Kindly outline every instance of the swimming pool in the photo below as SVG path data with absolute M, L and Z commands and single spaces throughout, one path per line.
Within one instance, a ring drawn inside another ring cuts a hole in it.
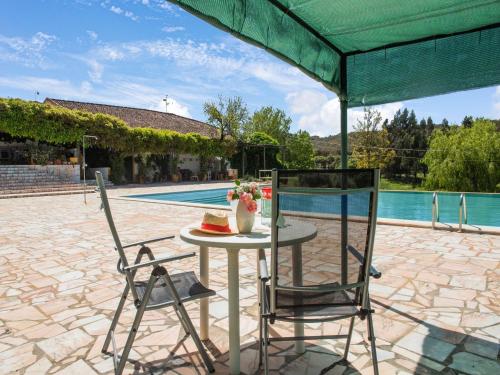
M 426 221 L 432 221 L 432 192 L 383 191 L 382 191 L 379 193 L 378 218 Z M 500 227 L 500 194 L 491 194 L 470 193 L 466 195 L 467 206 L 468 224 Z M 227 188 L 222 189 L 215 189 L 153 194 L 133 195 L 128 198 L 137 198 L 157 200 L 203 204 L 230 206 L 226 199 Z M 458 223 L 458 212 L 460 193 L 439 193 L 439 221 L 443 223 Z

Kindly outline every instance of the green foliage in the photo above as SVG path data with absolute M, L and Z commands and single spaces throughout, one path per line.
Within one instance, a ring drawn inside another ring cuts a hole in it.
M 381 178 L 380 180 L 380 184 L 379 186 L 381 190 L 423 190 L 423 187 L 416 185 L 399 181 L 390 180 L 385 178 Z
M 325 169 L 331 169 L 340 168 L 341 160 L 340 162 L 340 157 L 341 156 L 332 154 L 326 155 L 317 155 L 317 153 L 314 157 L 314 163 L 316 168 Z
M 423 160 L 428 167 L 429 171 L 426 181 L 426 187 L 430 189 L 439 189 L 459 191 L 475 191 L 494 192 L 500 181 L 500 133 L 496 131 L 495 123 L 482 119 L 476 119 L 471 127 L 454 127 L 446 131 L 440 130 L 434 132 L 429 148 Z
M 81 143 L 83 134 L 90 134 L 98 137 L 95 145 L 101 148 L 108 148 L 128 155 L 142 153 L 166 154 L 172 152 L 211 156 L 230 156 L 234 151 L 235 143 L 229 140 L 219 141 L 194 133 L 183 134 L 174 131 L 146 128 L 146 123 L 144 128 L 132 128 L 119 118 L 103 114 L 72 110 L 39 103 L 26 101 L 18 99 L 8 99 L 0 98 L 0 131 L 15 137 L 22 137 L 54 144 L 76 145 Z
M 299 130 L 298 132 L 289 136 L 287 142 L 286 154 L 283 159 L 282 163 L 288 168 L 293 169 L 306 169 L 314 167 L 314 151 L 312 142 L 309 133 L 306 131 Z
M 125 167 L 124 160 L 122 155 L 118 153 L 113 153 L 110 158 L 110 174 L 109 178 L 113 184 L 118 185 L 124 183 L 125 179 Z
M 465 116 L 463 120 L 462 121 L 462 126 L 468 128 L 472 127 L 474 120 L 472 116 Z
M 206 102 L 203 109 L 207 117 L 207 122 L 212 125 L 216 126 L 219 130 L 220 140 L 224 140 L 226 136 L 230 136 L 234 139 L 238 139 L 240 138 L 243 125 L 248 121 L 248 111 L 245 104 L 240 97 L 230 98 L 225 99 L 221 96 L 219 96 L 218 103 L 212 102 Z
M 428 147 L 428 142 L 430 135 L 434 129 L 434 125 L 430 117 L 427 121 L 418 123 L 414 111 L 409 111 L 406 108 L 402 111 L 398 110 L 391 121 L 385 123 L 383 128 L 387 131 L 390 147 L 398 153 L 387 166 L 384 170 L 389 177 L 398 176 L 413 176 L 414 182 L 417 182 L 417 174 L 426 172 L 425 166 L 420 161 L 423 152 L 414 150 L 426 150 Z
M 396 154 L 394 150 L 388 148 L 390 145 L 386 129 L 380 129 L 382 118 L 379 111 L 364 107 L 364 118 L 353 127 L 358 134 L 353 150 L 352 156 L 358 168 L 383 168 L 393 159 Z
M 234 154 L 231 160 L 231 166 L 238 169 L 243 174 L 243 164 L 242 160 L 243 156 L 243 146 L 245 149 L 245 174 L 252 174 L 257 177 L 259 169 L 269 169 L 282 167 L 278 159 L 279 148 L 270 147 L 266 148 L 265 155 L 265 164 L 264 161 L 264 148 L 257 145 L 278 145 L 278 141 L 266 134 L 261 132 L 255 132 L 248 137 L 248 144 L 240 144 L 238 152 Z
M 54 147 L 46 144 L 35 142 L 29 142 L 25 145 L 27 146 L 25 153 L 25 158 L 34 164 L 43 165 L 48 165 L 49 160 L 53 159 L 56 155 L 56 151 Z
M 255 111 L 250 120 L 244 126 L 244 138 L 247 140 L 254 132 L 261 132 L 266 134 L 272 138 L 278 141 L 281 146 L 285 144 L 290 132 L 290 126 L 292 122 L 291 118 L 287 116 L 283 110 L 273 108 L 272 106 L 266 106 L 257 111 Z

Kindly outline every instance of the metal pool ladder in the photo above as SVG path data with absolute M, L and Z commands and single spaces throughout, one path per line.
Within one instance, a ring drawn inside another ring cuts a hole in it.
M 465 193 L 461 193 L 460 197 L 459 206 L 459 231 L 462 232 L 462 223 L 468 224 L 467 223 L 467 210 L 466 197 Z
M 435 229 L 435 225 L 436 221 L 439 221 L 439 207 L 438 196 L 438 192 L 434 192 L 433 194 L 432 205 L 432 228 Z

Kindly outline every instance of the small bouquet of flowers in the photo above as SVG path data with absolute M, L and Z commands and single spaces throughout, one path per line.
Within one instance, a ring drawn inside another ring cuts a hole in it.
M 241 183 L 240 180 L 235 180 L 235 187 L 227 192 L 227 201 L 230 202 L 234 200 L 239 200 L 244 203 L 247 209 L 251 213 L 255 213 L 257 210 L 257 200 L 261 198 L 261 192 L 256 182 L 248 183 Z

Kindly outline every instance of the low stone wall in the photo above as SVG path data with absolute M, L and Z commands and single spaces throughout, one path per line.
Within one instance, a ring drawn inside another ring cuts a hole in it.
M 46 166 L 38 165 L 33 165 L 32 168 L 38 171 L 47 173 L 47 174 L 59 177 L 62 180 L 66 180 L 75 183 L 80 183 L 80 165 L 44 165 Z

